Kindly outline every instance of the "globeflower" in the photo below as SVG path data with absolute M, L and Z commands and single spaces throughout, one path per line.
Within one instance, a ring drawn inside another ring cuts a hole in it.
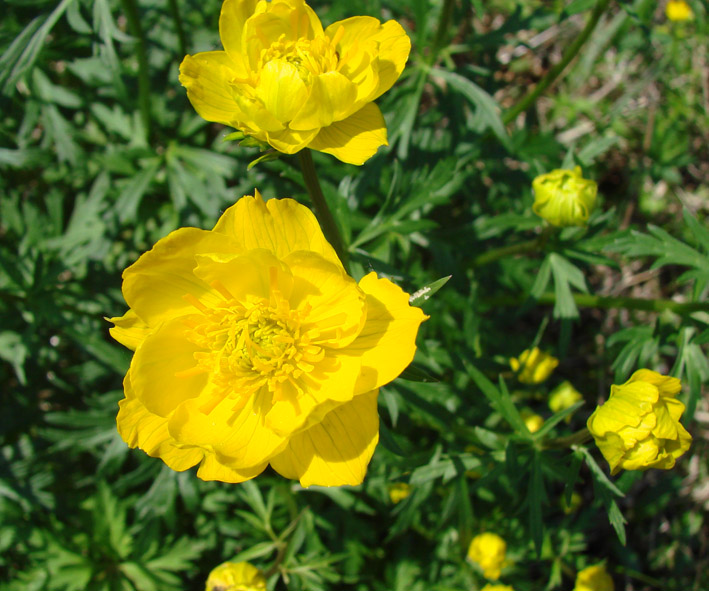
M 669 0 L 666 5 L 665 12 L 667 18 L 672 21 L 678 22 L 692 19 L 694 15 L 690 5 L 684 0 Z
M 521 410 L 520 415 L 522 419 L 530 433 L 534 433 L 541 429 L 544 424 L 544 418 L 538 414 L 533 412 L 531 409 L 526 408 Z
M 494 533 L 486 532 L 473 537 L 468 550 L 468 556 L 470 560 L 480 566 L 484 576 L 488 579 L 493 580 L 499 579 L 501 573 L 501 569 L 506 565 L 506 544 L 503 538 Z
M 582 394 L 576 390 L 572 384 L 568 381 L 565 381 L 555 388 L 549 395 L 548 404 L 550 410 L 555 413 L 565 410 L 583 399 Z M 566 423 L 570 423 L 572 416 L 568 415 L 565 419 Z
M 612 579 L 606 571 L 604 563 L 585 568 L 577 573 L 575 585 L 573 591 L 614 591 L 614 584 Z
M 601 452 L 610 465 L 612 475 L 622 470 L 644 470 L 650 468 L 671 469 L 675 464 L 676 459 L 686 452 L 691 444 L 692 438 L 679 421 L 685 407 L 676 397 L 681 388 L 680 379 L 668 377 L 647 369 L 642 369 L 635 372 L 625 384 L 611 386 L 610 398 L 605 403 L 597 408 L 587 421 L 587 426 Z
M 261 571 L 247 562 L 225 562 L 211 571 L 208 577 L 206 584 L 205 591 L 266 591 L 266 580 Z
M 560 361 L 551 355 L 540 350 L 536 347 L 530 350 L 528 349 L 523 351 L 518 358 L 512 358 L 509 360 L 511 369 L 518 373 L 517 377 L 520 382 L 530 384 L 538 384 L 544 382 L 558 365 Z
M 532 184 L 535 200 L 532 208 L 534 213 L 553 225 L 561 227 L 572 226 L 585 226 L 594 206 L 597 194 L 597 184 L 593 181 L 582 177 L 581 167 L 577 166 L 572 170 L 558 169 L 536 177 Z
M 499 584 L 486 584 L 481 591 L 514 591 L 514 588 L 512 586 Z
M 285 478 L 299 479 L 302 486 L 360 484 L 378 440 L 377 388 L 395 379 L 413 358 L 418 327 L 426 317 L 420 309 L 410 306 L 408 295 L 390 281 L 371 272 L 358 282 L 348 276 L 310 210 L 290 199 L 263 201 L 257 191 L 228 208 L 211 231 L 189 228 L 178 229 L 162 239 L 123 273 L 123 295 L 130 308 L 124 316 L 113 318 L 112 337 L 136 352 L 124 381 L 125 399 L 121 401 L 117 420 L 119 433 L 128 444 L 160 459 L 179 472 L 201 463 L 197 474 L 201 479 L 239 482 L 258 476 L 269 464 Z
M 408 483 L 402 482 L 396 482 L 388 485 L 388 492 L 391 503 L 397 504 L 409 496 L 411 492 L 411 487 Z
M 387 131 L 381 111 L 373 101 L 391 88 L 402 72 L 410 51 L 410 39 L 396 21 L 391 20 L 381 24 L 379 20 L 366 16 L 356 16 L 334 23 L 324 30 L 318 17 L 303 0 L 225 0 L 220 13 L 219 30 L 224 51 L 211 51 L 186 56 L 180 67 L 180 79 L 194 108 L 204 119 L 237 128 L 246 135 L 268 144 L 280 152 L 293 154 L 306 147 L 331 154 L 344 162 L 361 165 L 387 142 Z

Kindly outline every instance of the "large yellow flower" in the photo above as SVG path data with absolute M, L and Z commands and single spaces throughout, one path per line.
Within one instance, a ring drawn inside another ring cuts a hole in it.
M 267 581 L 260 570 L 247 562 L 225 562 L 220 565 L 211 571 L 208 577 L 205 587 L 205 591 L 266 591 L 267 587 Z
M 234 127 L 284 153 L 293 154 L 306 147 L 329 153 L 345 162 L 361 165 L 375 153 L 379 146 L 387 144 L 386 126 L 380 110 L 372 101 L 391 88 L 402 72 L 410 51 L 410 40 L 396 20 L 381 24 L 375 17 L 359 16 L 339 21 L 324 29 L 315 13 L 303 0 L 224 0 L 219 23 L 220 36 L 225 51 L 211 51 L 185 57 L 180 68 L 180 78 L 195 109 L 205 119 Z
M 587 422 L 587 426 L 601 452 L 610 465 L 612 475 L 621 469 L 632 470 L 644 470 L 648 468 L 671 469 L 675 464 L 676 459 L 686 452 L 690 446 L 692 438 L 679 421 L 685 407 L 676 397 L 681 388 L 680 379 L 668 377 L 647 369 L 642 369 L 635 372 L 624 385 L 612 385 L 609 399 L 595 410 Z
M 255 197 L 245 196 L 223 214 L 212 231 L 184 227 L 162 239 L 123 273 L 123 293 L 130 309 L 123 317 L 113 318 L 112 337 L 136 352 L 124 381 L 125 399 L 121 401 L 117 427 L 124 440 L 180 471 L 200 463 L 199 478 L 237 483 L 257 476 L 269 464 L 284 477 L 299 479 L 303 486 L 361 484 L 378 439 L 377 389 L 397 377 L 413 358 L 418 327 L 425 317 L 421 309 L 409 306 L 408 295 L 390 281 L 369 273 L 357 283 L 348 276 L 309 209 L 290 199 L 263 201 L 257 191 Z

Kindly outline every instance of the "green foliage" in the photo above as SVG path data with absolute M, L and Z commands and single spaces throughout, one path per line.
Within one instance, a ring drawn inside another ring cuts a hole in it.
M 191 53 L 217 48 L 220 0 L 163 2 L 155 0 L 5 0 L 0 30 L 0 255 L 0 590 L 164 591 L 202 588 L 210 570 L 225 560 L 248 560 L 266 571 L 269 589 L 445 591 L 482 588 L 486 581 L 465 555 L 472 536 L 490 530 L 506 538 L 509 559 L 500 581 L 520 591 L 570 589 L 577 570 L 604 559 L 619 588 L 700 590 L 708 587 L 706 425 L 709 265 L 706 72 L 707 13 L 700 2 L 691 2 L 696 18 L 686 23 L 668 23 L 656 1 L 635 0 L 613 4 L 569 67 L 529 110 L 507 123 L 505 117 L 576 38 L 595 2 L 384 0 L 312 4 L 326 24 L 358 14 L 398 19 L 412 36 L 413 51 L 401 81 L 378 101 L 387 120 L 389 145 L 362 167 L 348 166 L 323 153 L 314 156 L 322 188 L 348 249 L 355 278 L 374 270 L 401 285 L 430 317 L 419 332 L 416 362 L 379 394 L 380 442 L 362 486 L 305 489 L 270 472 L 240 485 L 200 481 L 193 470 L 178 474 L 142 452 L 129 449 L 115 430 L 115 415 L 131 353 L 109 338 L 106 318 L 124 314 L 120 272 L 178 226 L 212 227 L 222 210 L 257 187 L 266 197 L 291 197 L 310 203 L 295 158 L 279 155 L 240 133 L 204 121 L 194 112 L 177 80 L 183 42 Z M 672 472 L 628 473 L 614 480 L 584 431 L 586 419 L 613 383 L 621 383 L 642 366 L 683 379 L 684 421 L 696 442 Z M 577 165 L 599 183 L 599 204 L 586 228 L 549 229 L 532 212 L 531 180 L 539 173 Z M 520 384 L 508 360 L 535 346 L 554 353 L 561 365 L 544 384 Z M 567 379 L 582 393 L 583 401 L 554 414 L 548 408 L 549 393 Z M 390 483 L 409 483 L 410 495 L 396 504 L 388 497 Z M 525 421 L 527 410 L 543 416 L 543 426 L 532 432 Z

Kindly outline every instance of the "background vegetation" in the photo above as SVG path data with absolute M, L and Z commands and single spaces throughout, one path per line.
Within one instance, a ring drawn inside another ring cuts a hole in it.
M 10 590 L 201 590 L 209 570 L 226 559 L 246 559 L 271 572 L 270 589 L 476 590 L 486 582 L 465 556 L 471 536 L 492 530 L 507 539 L 510 562 L 501 579 L 519 591 L 572 588 L 576 570 L 604 560 L 619 589 L 677 591 L 709 589 L 709 469 L 706 458 L 709 409 L 701 391 L 709 376 L 707 359 L 709 262 L 707 19 L 705 4 L 693 0 L 694 19 L 681 23 L 667 22 L 662 1 L 612 1 L 571 65 L 538 99 L 517 114 L 526 94 L 563 58 L 591 17 L 594 1 L 368 0 L 311 3 L 325 24 L 356 14 L 398 19 L 412 36 L 413 52 L 400 82 L 379 101 L 388 122 L 390 145 L 360 169 L 315 153 L 323 188 L 350 247 L 356 277 L 373 268 L 411 292 L 449 274 L 450 281 L 422 306 L 431 317 L 419 334 L 416 368 L 380 394 L 381 440 L 363 486 L 304 489 L 269 472 L 242 486 L 199 481 L 193 471 L 177 473 L 121 442 L 114 425 L 130 353 L 109 338 L 106 317 L 123 314 L 120 272 L 166 233 L 185 224 L 210 229 L 223 209 L 256 187 L 267 197 L 291 196 L 309 203 L 295 157 L 248 166 L 259 152 L 221 139 L 230 131 L 197 117 L 176 77 L 183 55 L 217 47 L 220 0 L 4 0 L 0 39 L 0 588 Z M 693 447 L 672 472 L 624 473 L 611 481 L 596 448 L 560 440 L 578 430 L 609 388 L 643 366 L 682 378 Z M 539 173 L 576 164 L 600 184 L 600 202 L 587 228 L 548 233 L 532 211 L 531 179 Z M 544 385 L 522 385 L 510 370 L 507 359 L 536 344 L 560 358 L 561 364 Z M 586 399 L 568 423 L 546 407 L 549 391 L 569 379 Z M 543 430 L 530 435 L 517 413 L 528 408 L 548 419 Z M 394 505 L 387 492 L 394 482 L 410 483 L 411 495 Z

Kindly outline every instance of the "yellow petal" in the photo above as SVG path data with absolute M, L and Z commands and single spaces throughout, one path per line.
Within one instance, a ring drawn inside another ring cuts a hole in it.
M 202 253 L 238 253 L 242 248 L 230 238 L 222 234 L 193 228 L 183 228 L 173 232 L 157 242 L 153 249 L 142 255 L 137 261 L 123 272 L 123 296 L 130 307 L 149 327 L 156 327 L 168 319 L 194 312 L 194 307 L 183 298 L 187 294 L 216 305 L 220 301 L 211 288 L 194 275 L 193 270 L 196 265 L 195 255 Z
M 335 121 L 341 120 L 349 116 L 352 112 L 352 108 L 357 97 L 357 87 L 343 75 L 338 72 L 327 72 L 313 78 L 310 94 L 304 104 L 299 104 L 300 110 L 290 124 L 290 128 L 296 130 L 309 130 L 329 126 Z
M 185 321 L 202 317 L 195 315 L 176 318 L 166 323 L 149 335 L 136 351 L 131 364 L 131 380 L 136 396 L 150 412 L 165 417 L 185 400 L 199 396 L 207 382 L 207 374 L 201 373 L 196 375 L 188 373 L 197 365 L 193 354 L 200 350 L 185 337 L 186 328 Z
M 194 448 L 181 449 L 175 445 L 175 441 L 170 435 L 167 428 L 167 419 L 151 413 L 135 396 L 133 391 L 129 371 L 124 381 L 124 387 L 126 398 L 119 402 L 119 412 L 117 418 L 117 424 L 118 432 L 126 443 L 132 448 L 138 447 L 144 451 L 150 456 L 160 458 L 171 468 L 177 471 L 183 471 L 197 464 L 202 458 L 202 452 Z
M 208 121 L 218 122 L 227 125 L 232 125 L 241 118 L 241 111 L 231 90 L 230 81 L 240 73 L 225 51 L 201 52 L 193 56 L 189 55 L 185 56 L 180 66 L 179 82 L 187 89 L 188 97 L 194 108 L 200 116 Z
M 347 163 L 361 165 L 367 160 L 374 155 L 379 147 L 387 144 L 387 134 L 385 121 L 378 106 L 373 103 L 368 103 L 361 109 L 349 117 L 322 129 L 309 145 L 312 149 L 328 153 Z
M 293 130 L 289 128 L 281 131 L 270 131 L 267 133 L 266 140 L 270 145 L 278 151 L 287 154 L 294 154 L 298 152 L 302 149 L 310 145 L 317 136 L 320 131 L 318 128 L 304 131 Z
M 315 485 L 327 486 L 356 485 L 363 481 L 367 467 L 378 441 L 377 390 L 356 397 L 353 401 L 342 405 L 325 416 L 322 422 L 291 438 L 287 448 L 280 454 L 271 460 L 272 467 L 286 478 L 297 478 L 304 487 Z
M 290 308 L 310 310 L 302 325 L 301 331 L 314 331 L 318 335 L 313 337 L 313 343 L 334 348 L 341 348 L 350 344 L 360 333 L 367 317 L 366 305 L 366 296 L 353 279 L 347 275 L 340 265 L 327 260 L 314 252 L 299 251 L 289 255 L 284 259 L 294 277 L 293 287 L 289 298 Z
M 247 250 L 263 248 L 269 250 L 278 258 L 282 260 L 292 252 L 300 250 L 312 251 L 319 254 L 329 261 L 341 267 L 341 264 L 334 250 L 325 239 L 316 219 L 310 210 L 291 199 L 271 200 L 264 202 L 257 190 L 255 196 L 244 196 L 237 203 L 226 210 L 214 227 L 214 231 L 228 235 Z
M 359 357 L 362 362 L 362 373 L 358 386 L 358 391 L 365 391 L 379 387 L 395 379 L 408 365 L 413 359 L 416 348 L 415 341 L 419 325 L 427 318 L 420 308 L 409 306 L 409 295 L 387 279 L 377 277 L 375 273 L 371 273 L 360 280 L 359 286 L 367 295 L 367 320 L 357 339 L 341 353 Z
M 214 400 L 208 395 L 195 399 L 188 400 L 178 407 L 170 418 L 169 431 L 178 443 L 195 445 L 219 454 L 220 463 L 231 468 L 242 471 L 257 467 L 282 450 L 287 445 L 287 439 L 276 434 L 264 425 L 265 409 L 270 408 L 270 394 L 266 389 L 250 396 L 240 408 L 235 399 L 225 397 L 215 405 Z
M 279 121 L 284 123 L 292 120 L 302 107 L 308 95 L 305 85 L 300 76 L 296 67 L 284 59 L 275 59 L 268 62 L 260 72 L 260 78 L 257 88 L 257 95 L 264 105 L 265 109 Z
M 207 481 L 218 481 L 232 483 L 240 483 L 255 477 L 259 475 L 268 465 L 267 461 L 257 466 L 246 469 L 239 469 L 231 468 L 221 462 L 216 454 L 207 452 L 202 463 L 199 468 L 197 475 L 200 479 Z
M 135 350 L 138 346 L 147 336 L 150 333 L 151 329 L 143 320 L 138 317 L 131 308 L 121 317 L 117 317 L 109 318 L 108 321 L 114 323 L 115 326 L 109 329 L 109 332 L 114 339 L 131 350 Z
M 681 381 L 677 378 L 669 376 L 664 376 L 651 370 L 646 369 L 642 369 L 633 373 L 626 384 L 637 382 L 645 382 L 651 384 L 657 388 L 661 396 L 670 398 L 674 398 L 681 390 Z
M 253 15 L 257 4 L 257 0 L 225 0 L 221 9 L 219 21 L 219 34 L 224 48 L 234 64 L 234 68 L 240 78 L 246 77 L 247 65 L 245 57 L 243 33 L 247 19 Z

